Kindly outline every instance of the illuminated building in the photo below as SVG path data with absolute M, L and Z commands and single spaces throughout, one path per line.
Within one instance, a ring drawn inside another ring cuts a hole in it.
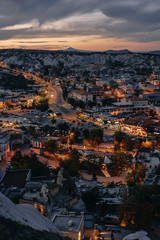
M 123 131 L 128 134 L 131 135 L 135 136 L 139 136 L 146 137 L 147 135 L 147 134 L 144 128 L 140 124 L 137 120 L 133 121 L 135 120 L 128 120 L 124 121 L 121 125 L 121 131 Z

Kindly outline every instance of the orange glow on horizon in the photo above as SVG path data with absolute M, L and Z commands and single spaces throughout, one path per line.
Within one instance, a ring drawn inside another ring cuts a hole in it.
M 132 51 L 143 51 L 158 50 L 159 48 L 159 43 L 158 41 L 153 43 L 140 43 L 131 41 L 127 41 L 127 39 L 105 38 L 101 38 L 101 37 L 97 35 L 92 35 L 94 36 L 69 36 L 58 38 L 47 38 L 41 37 L 43 38 L 16 39 L 0 40 L 0 49 L 15 48 L 33 49 L 50 50 L 62 50 L 71 47 L 82 50 L 99 51 L 104 51 L 108 50 L 113 49 L 113 50 L 128 49 Z

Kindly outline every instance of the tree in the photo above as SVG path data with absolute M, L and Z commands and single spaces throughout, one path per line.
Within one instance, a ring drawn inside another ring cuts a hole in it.
M 67 86 L 66 88 L 66 86 L 62 86 L 62 92 L 64 100 L 66 100 L 68 96 Z
M 73 132 L 71 132 L 69 138 L 69 144 L 72 145 L 75 141 L 75 133 Z
M 126 226 L 134 226 L 132 225 L 139 227 L 148 227 L 150 224 L 156 210 L 155 200 L 157 200 L 157 195 L 158 197 L 160 192 L 160 188 L 158 185 L 158 188 L 154 186 L 137 185 L 133 190 L 129 192 L 129 195 L 125 194 L 123 198 L 122 203 L 119 207 L 119 212 L 121 225 Z
M 67 98 L 66 102 L 70 104 L 70 106 L 71 104 L 74 109 L 77 105 L 77 103 L 75 99 L 73 98 Z
M 63 132 L 64 133 L 68 133 L 69 129 L 69 124 L 68 126 L 67 122 L 62 122 L 64 123 L 59 123 L 57 127 L 61 133 Z
M 43 98 L 41 99 L 40 99 L 36 107 L 37 109 L 42 111 L 43 112 L 48 110 L 49 108 L 49 98 Z
M 118 210 L 119 210 L 120 220 L 121 225 L 127 227 L 125 226 L 130 226 L 134 224 L 134 219 L 135 211 L 134 206 L 132 202 L 132 198 L 130 197 L 125 193 L 123 197 L 123 200 Z
M 89 137 L 91 145 L 95 147 L 101 143 L 103 138 L 103 129 L 101 128 L 93 128 L 89 133 Z
M 84 84 L 83 89 L 85 92 L 87 88 L 86 84 Z
M 17 169 L 31 169 L 31 172 L 32 176 L 48 176 L 49 174 L 49 170 L 47 166 L 39 161 L 35 154 L 30 155 L 32 156 L 27 155 L 23 156 L 20 151 L 17 151 L 13 156 L 11 159 L 11 164 L 12 168 L 16 170 Z
M 80 138 L 79 138 L 81 134 L 80 135 L 80 131 L 76 129 L 74 127 L 70 129 L 70 140 L 73 145 L 74 141 L 75 143 L 79 143 L 80 142 Z
M 87 105 L 89 106 L 87 107 L 93 108 L 91 107 L 96 106 L 96 101 L 88 101 Z
M 89 130 L 88 129 L 84 129 L 83 132 L 83 136 L 87 139 L 89 139 Z
M 127 161 L 128 157 L 126 153 L 120 151 L 116 151 L 113 155 L 111 159 L 112 162 L 111 163 L 107 165 L 107 169 L 110 171 L 111 175 L 116 176 L 121 174 L 123 166 L 124 167 L 126 167 L 127 163 Z
M 93 181 L 97 181 L 96 173 L 94 172 L 92 175 L 92 179 Z
M 135 144 L 132 140 L 130 136 L 126 135 L 124 132 L 120 131 L 116 131 L 114 135 L 114 140 L 115 150 L 118 150 L 123 149 L 127 151 L 133 150 Z
M 149 113 L 152 118 L 153 116 L 154 118 L 155 114 L 153 110 L 152 108 Z
M 102 104 L 103 106 L 110 105 L 111 105 L 111 104 L 113 101 L 113 99 L 109 97 L 106 95 L 105 94 L 103 101 L 102 99 Z
M 127 174 L 126 178 L 127 182 L 127 185 L 131 187 L 136 185 L 137 184 L 142 183 L 145 177 L 145 176 L 147 169 L 145 165 L 139 165 L 137 169 L 133 170 Z
M 112 91 L 116 89 L 118 86 L 118 85 L 115 81 L 111 81 L 110 83 L 110 87 Z M 111 59 L 111 61 L 112 61 L 112 60 Z
M 126 138 L 126 134 L 124 132 L 120 131 L 116 131 L 114 135 L 114 140 L 118 142 L 119 144 Z
M 134 145 L 136 146 L 134 146 L 136 150 L 137 149 L 141 149 L 142 148 L 142 144 L 143 140 L 142 138 L 136 138 L 136 141 Z
M 157 168 L 156 167 L 154 173 L 158 175 L 160 175 L 160 165 L 158 165 Z
M 48 111 L 48 113 L 53 113 L 53 110 L 49 108 Z
M 65 136 L 60 136 L 60 139 L 62 144 L 66 144 L 67 142 L 67 137 Z
M 134 146 L 134 142 L 132 140 L 130 136 L 126 135 L 127 136 L 122 137 L 122 140 L 120 145 L 124 150 L 129 151 L 133 150 Z
M 154 127 L 152 126 L 147 126 L 147 132 L 151 134 L 155 133 L 154 132 Z
M 47 90 L 46 90 L 42 92 L 41 95 L 43 98 L 46 98 L 47 94 Z
M 68 159 L 64 161 L 62 161 L 60 162 L 60 166 L 64 168 L 69 174 L 71 176 L 79 176 L 80 160 L 79 161 L 80 156 L 79 152 L 75 149 L 71 150 L 71 151 L 68 156 Z
M 89 191 L 85 192 L 82 196 L 82 198 L 85 204 L 88 211 L 95 211 L 96 207 L 96 205 L 98 197 L 99 189 L 98 187 L 95 187 L 93 188 Z
M 28 126 L 27 129 L 28 132 L 33 135 L 35 132 L 35 127 L 33 126 Z
M 76 77 L 76 81 L 80 81 L 80 76 L 77 75 Z
M 85 102 L 81 100 L 79 100 L 78 102 L 77 100 L 77 105 L 82 109 L 84 109 L 86 106 Z
M 52 124 L 56 123 L 56 119 L 53 117 L 52 116 L 51 122 Z
M 43 146 L 45 150 L 51 153 L 55 153 L 58 149 L 58 144 L 56 140 L 51 138 L 45 141 L 43 141 Z
M 149 226 L 151 222 L 152 217 L 153 219 L 154 208 L 152 204 L 148 202 L 144 203 L 137 203 L 135 207 L 135 224 L 138 226 L 142 227 Z
M 13 105 L 11 101 L 12 100 L 7 100 L 5 103 L 8 108 L 14 107 L 13 106 Z

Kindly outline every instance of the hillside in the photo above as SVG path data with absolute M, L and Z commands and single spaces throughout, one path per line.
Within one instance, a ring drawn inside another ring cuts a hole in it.
M 153 52 L 138 53 L 125 50 L 113 51 L 111 50 L 103 52 L 86 52 L 80 51 L 70 48 L 69 50 L 63 51 L 48 51 L 32 50 L 12 49 L 0 50 L 0 61 L 4 62 L 8 67 L 13 68 L 19 69 L 23 71 L 29 71 L 33 73 L 38 72 L 43 76 L 45 75 L 53 77 L 62 75 L 65 76 L 69 74 L 77 72 L 86 73 L 86 71 L 90 73 L 96 74 L 96 76 L 100 75 L 100 74 L 112 76 L 117 73 L 120 74 L 128 73 L 139 74 L 146 74 L 147 72 L 151 72 L 155 69 L 159 69 L 160 63 L 160 58 L 159 51 Z
M 46 231 L 50 232 L 59 233 L 57 229 L 56 229 L 51 221 L 47 218 L 41 215 L 41 213 L 35 208 L 31 205 L 27 204 L 15 204 L 1 193 L 0 194 L 0 216 L 11 220 L 20 224 L 25 225 L 31 227 L 36 230 L 42 231 Z
M 27 83 L 28 85 L 28 82 L 23 76 L 19 75 L 18 76 L 16 75 L 5 72 L 6 73 L 2 73 L 2 78 L 0 78 L 0 86 L 3 87 L 5 88 L 3 89 L 12 89 L 10 90 L 18 89 L 22 89 L 27 90 L 28 88 Z M 30 81 L 29 84 L 34 83 Z
M 9 219 L 3 218 L 5 217 L 0 216 L 0 239 L 3 240 L 32 240 L 30 239 L 39 240 L 65 240 L 69 239 L 58 234 L 52 233 L 45 231 L 40 231 L 33 229 L 30 227 L 22 225 Z

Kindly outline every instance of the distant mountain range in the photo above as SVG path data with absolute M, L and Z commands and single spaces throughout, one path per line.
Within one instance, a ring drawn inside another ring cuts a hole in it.
M 104 53 L 102 52 L 107 53 L 112 53 L 110 54 L 115 53 L 130 53 L 132 52 L 127 49 L 117 50 L 113 50 L 99 51 L 84 50 L 77 49 L 70 47 L 62 51 L 69 52 L 100 52 Z
M 83 50 L 77 49 L 70 47 L 62 51 L 69 52 L 93 52 L 95 51 Z
M 28 71 L 33 73 L 38 72 L 45 76 L 51 77 L 52 78 L 62 76 L 66 76 L 70 74 L 80 73 L 81 74 L 86 71 L 88 75 L 99 76 L 116 76 L 117 74 L 122 75 L 126 74 L 126 73 L 134 75 L 146 75 L 154 71 L 160 71 L 160 51 L 138 52 L 132 52 L 127 49 L 117 50 L 95 51 L 91 51 L 81 50 L 72 48 L 68 48 L 64 50 L 55 51 L 35 50 L 11 49 L 6 49 L 0 50 L 0 61 L 7 65 L 9 68 L 18 69 L 22 71 Z
M 83 53 L 87 52 L 85 53 L 90 52 L 90 53 L 93 52 L 99 52 L 113 54 L 129 53 L 136 53 L 127 49 L 113 50 L 99 51 L 83 50 L 77 49 L 70 47 L 62 51 L 69 52 L 85 52 Z M 135 51 L 138 53 L 145 53 L 156 54 L 160 54 L 160 50 L 155 50 L 153 51 Z
M 104 52 L 109 53 L 117 53 L 115 54 L 122 53 L 133 53 L 129 50 L 127 49 L 124 49 L 120 50 L 108 50 Z

